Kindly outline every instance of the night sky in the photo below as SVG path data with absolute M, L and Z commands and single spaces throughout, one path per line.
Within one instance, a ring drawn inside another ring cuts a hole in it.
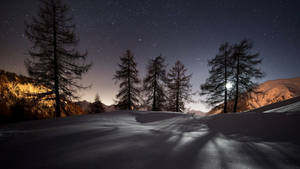
M 121 55 L 129 48 L 134 52 L 142 78 L 145 74 L 145 66 L 148 60 L 161 54 L 165 57 L 170 69 L 177 59 L 181 60 L 193 75 L 192 79 L 193 91 L 196 92 L 208 76 L 207 60 L 217 53 L 219 45 L 226 41 L 234 43 L 246 38 L 251 39 L 254 43 L 254 52 L 259 52 L 263 59 L 262 70 L 268 75 L 260 81 L 283 78 L 300 77 L 300 0 L 293 0 L 196 0 L 64 0 L 70 6 L 77 32 L 80 38 L 78 49 L 89 52 L 88 58 L 94 65 L 88 74 L 83 78 L 82 83 L 87 85 L 92 84 L 92 88 L 81 92 L 82 99 L 92 101 L 97 91 L 105 104 L 112 104 L 118 87 L 112 79 Z M 32 16 L 36 16 L 39 3 L 35 0 L 2 0 L 0 7 L 0 69 L 27 75 L 24 63 L 27 50 L 30 44 L 24 35 L 24 21 L 30 21 Z M 207 111 L 207 107 L 200 103 L 195 103 L 188 106 L 192 108 Z M 195 100 L 200 99 L 196 95 Z

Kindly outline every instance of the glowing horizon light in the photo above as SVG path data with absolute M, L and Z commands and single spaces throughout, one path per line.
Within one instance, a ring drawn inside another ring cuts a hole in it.
M 226 85 L 226 89 L 229 90 L 233 87 L 233 86 L 232 82 L 227 82 Z

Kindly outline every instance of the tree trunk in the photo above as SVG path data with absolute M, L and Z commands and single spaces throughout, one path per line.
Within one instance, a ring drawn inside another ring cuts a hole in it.
M 128 66 L 127 64 L 128 68 L 127 66 L 128 71 L 127 69 L 128 77 L 128 105 L 127 106 L 128 110 L 131 110 L 131 84 L 130 80 L 131 76 L 131 74 L 130 70 L 131 72 L 130 67 L 130 60 L 129 56 L 130 58 L 129 54 L 131 53 L 128 53 Z
M 240 72 L 239 68 L 240 70 L 239 66 L 240 67 L 239 63 L 240 65 L 239 60 L 239 53 L 237 56 L 237 65 L 236 80 L 236 84 L 235 88 L 236 86 L 235 97 L 234 108 L 233 112 L 237 112 L 238 99 L 239 91 L 238 92 L 239 88 L 239 72 L 240 74 L 239 70 Z
M 154 85 L 153 96 L 153 100 L 152 111 L 156 111 L 157 110 L 156 103 L 157 102 L 156 99 L 156 87 L 157 89 L 156 85 L 156 81 L 155 80 Z
M 157 83 L 157 78 L 156 80 L 157 76 L 157 69 L 155 64 L 154 67 L 155 65 L 154 79 L 154 85 L 153 96 L 153 100 L 152 111 L 157 111 L 157 106 L 156 108 L 157 103 L 155 102 L 157 102 L 156 97 Z
M 224 101 L 224 113 L 227 113 L 227 54 L 225 54 L 224 67 L 225 71 L 224 69 L 225 79 L 225 86 Z
M 54 64 L 54 75 L 55 87 L 54 85 L 56 106 L 55 108 L 56 112 L 56 117 L 60 117 L 61 116 L 60 103 L 59 83 L 59 79 L 58 76 L 59 72 L 58 67 L 57 48 L 57 42 L 56 37 L 57 39 L 56 26 L 56 8 L 54 4 L 53 9 L 53 46 Z
M 177 72 L 177 80 L 176 84 L 177 82 L 176 87 L 177 88 L 176 91 L 177 89 L 176 94 L 176 112 L 179 112 L 179 91 L 180 93 L 179 89 L 180 91 L 179 80 L 179 72 Z

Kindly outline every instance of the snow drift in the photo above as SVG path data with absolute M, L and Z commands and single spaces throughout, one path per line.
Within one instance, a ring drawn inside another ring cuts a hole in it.
M 128 168 L 143 169 L 195 169 L 236 168 L 243 169 L 254 168 L 258 169 L 267 168 L 277 169 L 286 168 L 300 168 L 300 142 L 298 133 L 300 128 L 300 112 L 288 113 L 253 113 L 224 114 L 202 117 L 195 117 L 188 115 L 166 112 L 134 112 L 121 111 L 109 113 L 90 115 L 26 122 L 1 126 L 0 133 L 0 152 L 1 165 L 7 168 L 26 168 L 30 169 L 41 168 L 75 168 L 97 169 L 101 168 L 110 169 Z

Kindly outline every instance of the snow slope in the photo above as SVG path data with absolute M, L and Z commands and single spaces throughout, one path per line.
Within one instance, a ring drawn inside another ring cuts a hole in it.
M 132 112 L 120 111 L 115 112 L 91 115 L 77 116 L 48 120 L 41 120 L 1 126 L 0 131 L 0 152 L 1 166 L 18 169 L 25 168 L 31 169 L 50 168 L 74 168 L 97 169 L 101 168 L 110 169 L 212 169 L 224 168 L 244 169 L 253 168 L 257 169 L 268 168 L 276 169 L 289 168 L 300 168 L 300 140 L 299 136 L 300 122 L 300 113 L 251 113 L 225 114 L 195 118 L 191 116 L 176 113 L 160 112 Z

